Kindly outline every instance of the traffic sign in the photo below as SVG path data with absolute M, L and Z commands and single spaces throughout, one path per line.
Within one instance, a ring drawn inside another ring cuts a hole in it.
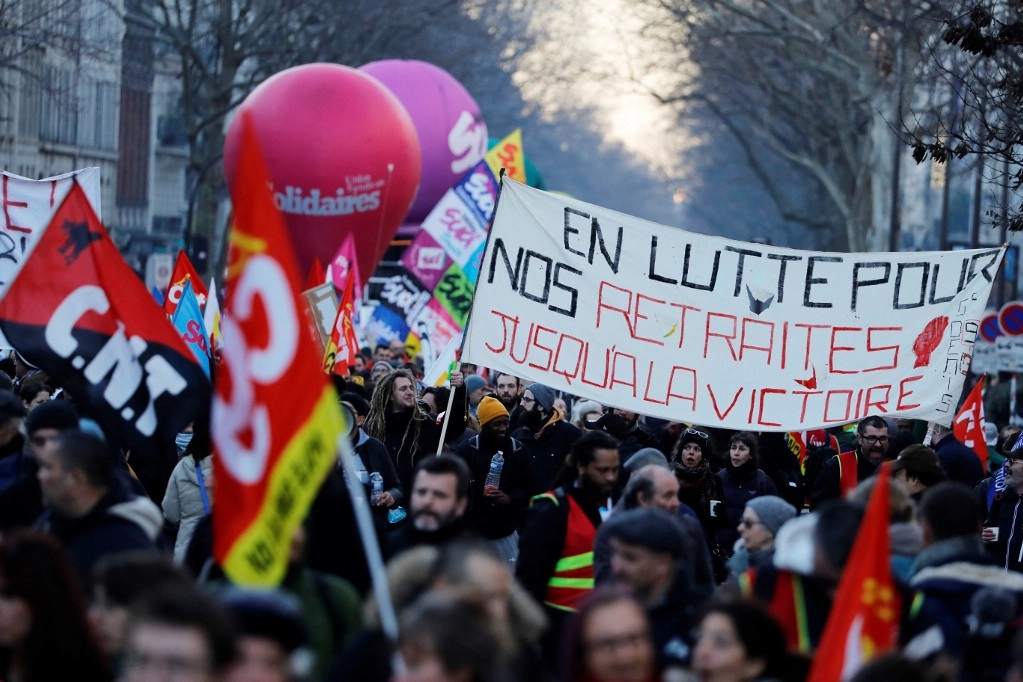
M 1013 336 L 1023 336 L 1023 304 L 1019 301 L 1012 301 L 1005 304 L 999 312 L 998 317 L 999 326 L 1006 335 Z
M 981 338 L 990 343 L 994 343 L 998 338 L 1004 334 L 1000 325 L 997 313 L 992 313 L 985 316 L 982 320 L 980 326 L 980 334 Z

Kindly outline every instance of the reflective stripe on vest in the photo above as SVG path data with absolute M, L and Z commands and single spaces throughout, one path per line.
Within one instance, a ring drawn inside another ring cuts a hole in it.
M 569 504 L 569 514 L 562 554 L 556 565 L 554 573 L 548 582 L 544 603 L 553 608 L 566 611 L 576 611 L 580 603 L 594 587 L 593 557 L 593 547 L 596 537 L 596 528 L 576 501 L 570 496 L 566 496 Z
M 858 481 L 858 464 L 855 452 L 843 452 L 837 455 L 838 459 L 840 480 L 840 493 L 843 497 L 856 488 Z

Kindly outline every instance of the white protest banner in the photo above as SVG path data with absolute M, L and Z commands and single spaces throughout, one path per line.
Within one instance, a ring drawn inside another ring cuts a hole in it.
M 0 225 L 0 298 L 5 292 L 10 283 L 68 193 L 75 180 L 81 185 L 96 215 L 102 218 L 101 207 L 100 168 L 91 167 L 39 180 L 34 180 L 0 170 L 0 199 L 3 209 Z
M 761 431 L 801 430 L 851 422 L 871 413 L 949 423 L 953 420 L 989 291 L 1003 256 L 1003 248 L 946 252 L 891 254 L 850 254 L 795 251 L 689 233 L 532 188 L 505 179 L 483 260 L 464 345 L 463 361 L 484 365 L 609 405 L 671 420 Z

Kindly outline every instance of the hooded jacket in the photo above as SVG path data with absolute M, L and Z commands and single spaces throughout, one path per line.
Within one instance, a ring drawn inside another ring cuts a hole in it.
M 163 516 L 169 523 L 177 525 L 178 530 L 174 548 L 174 561 L 183 562 L 197 523 L 209 511 L 205 508 L 196 469 L 196 462 L 193 455 L 189 454 L 182 457 L 172 472 L 162 504 Z M 200 460 L 200 467 L 203 475 L 207 501 L 210 496 L 213 464 L 211 455 Z
M 90 592 L 92 575 L 95 564 L 106 555 L 132 550 L 153 550 L 157 548 L 152 535 L 154 528 L 162 525 L 162 518 L 156 505 L 143 498 L 133 498 L 114 485 L 104 495 L 85 515 L 75 518 L 60 516 L 50 511 L 44 513 L 39 522 L 39 527 L 51 533 L 64 545 L 82 586 L 86 593 Z

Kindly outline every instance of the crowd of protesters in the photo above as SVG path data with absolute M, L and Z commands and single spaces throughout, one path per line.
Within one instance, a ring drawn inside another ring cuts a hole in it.
M 285 576 L 279 588 L 259 591 L 232 585 L 216 562 L 211 514 L 215 513 L 213 450 L 208 415 L 153 452 L 122 452 L 61 385 L 14 354 L 0 366 L 0 680 L 332 680 L 428 682 L 602 682 L 804 680 L 815 658 L 839 655 L 818 649 L 882 462 L 890 461 L 890 560 L 898 596 L 899 646 L 856 672 L 855 680 L 1023 680 L 1023 513 L 1023 437 L 1012 423 L 990 423 L 988 470 L 977 453 L 946 428 L 935 428 L 924 446 L 927 424 L 874 416 L 829 430 L 785 433 L 730 432 L 708 425 L 655 419 L 468 364 L 451 373 L 449 387 L 426 386 L 399 342 L 364 350 L 347 379 L 334 378 L 349 418 L 356 473 L 365 490 L 398 624 L 397 641 L 388 638 L 354 504 L 343 467 L 333 468 L 293 538 Z

